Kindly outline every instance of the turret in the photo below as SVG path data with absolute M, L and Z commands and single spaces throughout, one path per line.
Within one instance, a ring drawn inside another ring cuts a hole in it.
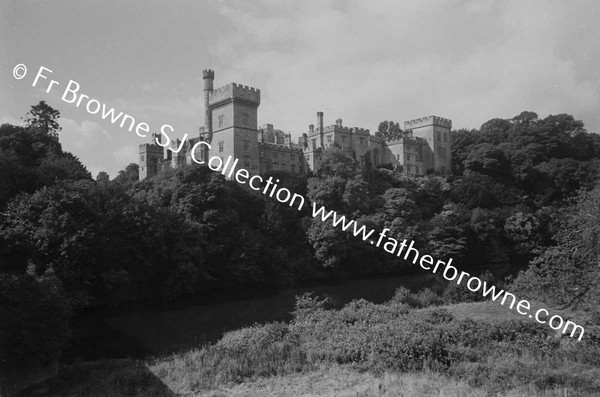
M 323 112 L 319 111 L 318 113 L 317 111 L 317 117 L 319 132 L 319 147 L 322 148 L 324 147 L 324 129 L 323 116 Z
M 211 112 L 209 108 L 209 99 L 210 95 L 213 91 L 214 71 L 209 69 L 203 71 L 204 89 L 205 120 L 205 126 L 204 130 L 207 135 L 207 139 L 208 143 L 212 143 L 212 136 L 213 132 L 212 125 L 212 117 Z

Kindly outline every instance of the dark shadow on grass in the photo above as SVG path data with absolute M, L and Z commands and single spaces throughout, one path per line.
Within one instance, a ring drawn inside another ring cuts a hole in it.
M 126 359 L 122 360 L 103 360 L 91 362 L 85 362 L 74 364 L 60 368 L 57 377 L 23 391 L 19 396 L 105 396 L 177 396 L 178 394 L 174 392 L 149 370 L 144 362 L 136 360 Z

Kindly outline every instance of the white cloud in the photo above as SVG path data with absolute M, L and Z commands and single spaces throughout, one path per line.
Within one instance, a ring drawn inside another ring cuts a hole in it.
M 62 129 L 59 133 L 59 138 L 64 150 L 72 153 L 77 156 L 88 169 L 94 177 L 101 171 L 107 171 L 112 178 L 115 177 L 118 171 L 122 169 L 128 164 L 137 160 L 137 151 L 134 146 L 123 144 L 121 140 L 115 139 L 104 129 L 99 125 L 93 121 L 85 120 L 79 124 L 75 121 L 67 118 L 60 118 L 60 123 Z
M 3 116 L 4 117 L 0 117 L 0 125 L 5 124 L 9 124 L 19 126 L 24 124 L 22 120 L 17 119 L 13 117 Z
M 588 116 L 598 108 L 600 93 L 600 78 L 596 72 L 600 67 L 597 45 L 600 40 L 600 29 L 596 22 L 600 12 L 597 2 L 489 2 L 455 0 L 443 2 L 415 1 L 286 2 L 265 0 L 251 2 L 221 3 L 221 11 L 238 29 L 224 34 L 216 46 L 220 63 L 227 66 L 233 80 L 261 87 L 263 99 L 259 114 L 260 122 L 273 122 L 280 128 L 304 132 L 318 110 L 323 110 L 328 124 L 340 115 L 351 124 L 374 129 L 380 120 L 391 119 L 399 121 L 431 114 L 452 118 L 456 127 L 477 127 L 492 117 L 511 117 L 525 110 L 536 111 L 543 117 L 550 113 L 572 113 L 576 118 L 585 118 L 589 130 L 600 130 L 600 118 Z M 255 76 L 256 82 L 247 81 L 249 76 Z M 216 79 L 220 85 L 218 69 Z

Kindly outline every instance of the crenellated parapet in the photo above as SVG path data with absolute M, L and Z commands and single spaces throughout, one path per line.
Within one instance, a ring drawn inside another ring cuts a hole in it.
M 448 119 L 431 115 L 433 116 L 424 117 L 407 121 L 405 121 L 404 126 L 404 130 L 411 130 L 415 128 L 423 127 L 433 125 L 435 125 L 450 129 L 452 128 L 452 121 Z
M 385 143 L 389 145 L 402 144 L 412 144 L 416 145 L 425 144 L 427 143 L 426 139 L 422 138 L 423 137 L 404 136 L 400 136 L 390 139 L 384 140 Z
M 210 69 L 206 69 L 204 70 L 203 71 L 203 79 L 208 79 L 213 80 L 215 76 L 214 71 L 215 70 Z
M 291 146 L 286 146 L 269 142 L 259 142 L 258 145 L 259 148 L 266 148 L 272 150 L 283 152 L 296 153 L 303 153 L 303 152 L 302 148 L 295 144 L 294 144 L 290 147 Z
M 213 107 L 227 103 L 234 102 L 238 102 L 257 107 L 260 105 L 260 90 L 252 87 L 235 83 L 230 83 L 222 87 L 213 90 L 209 96 L 209 106 Z
M 352 129 L 352 133 L 359 135 L 363 135 L 367 136 L 370 135 L 370 130 L 368 129 L 361 128 L 357 127 L 353 127 Z

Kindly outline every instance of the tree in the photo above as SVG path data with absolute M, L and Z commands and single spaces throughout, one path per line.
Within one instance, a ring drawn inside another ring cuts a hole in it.
M 525 271 L 521 272 L 511 287 L 515 292 L 532 299 L 539 299 L 549 304 L 560 305 L 566 307 L 573 306 L 588 310 L 600 317 L 600 292 L 597 287 L 600 280 L 600 268 L 598 264 L 600 260 L 600 185 L 591 191 L 581 193 L 576 202 L 563 215 L 560 227 L 555 235 L 556 245 L 545 249 L 532 261 L 530 267 Z
M 139 165 L 136 163 L 131 163 L 123 170 L 119 170 L 117 177 L 113 181 L 120 184 L 131 185 L 139 180 Z
M 60 117 L 60 112 L 54 109 L 44 101 L 40 101 L 37 105 L 31 106 L 31 110 L 28 112 L 23 120 L 26 122 L 29 127 L 35 128 L 56 139 L 58 139 L 58 133 L 62 128 L 57 121 Z
M 480 136 L 477 130 L 458 129 L 460 130 L 453 130 L 451 134 L 452 140 L 451 154 L 452 158 L 452 171 L 454 175 L 461 175 L 464 171 L 464 162 L 470 151 L 471 146 L 479 142 Z
M 398 122 L 390 121 L 384 121 L 379 124 L 378 129 L 375 133 L 375 137 L 379 139 L 390 140 L 396 138 L 401 137 L 403 133 Z
M 498 144 L 506 141 L 508 133 L 512 127 L 510 120 L 496 118 L 488 121 L 483 124 L 480 128 L 480 139 L 485 142 L 497 145 Z
M 60 358 L 61 352 L 70 337 L 69 318 L 71 313 L 62 291 L 62 285 L 51 269 L 41 276 L 37 276 L 34 271 L 19 275 L 8 273 L 0 273 L 0 358 L 0 388 L 2 385 L 4 376 L 21 374 L 29 370 L 55 362 Z
M 504 153 L 498 146 L 487 143 L 482 143 L 471 146 L 469 153 L 464 160 L 464 168 L 465 172 L 472 171 L 478 172 L 482 174 L 499 177 L 509 173 L 508 162 L 505 157 Z
M 100 171 L 96 177 L 96 182 L 100 184 L 107 184 L 109 181 L 109 174 L 104 171 Z

